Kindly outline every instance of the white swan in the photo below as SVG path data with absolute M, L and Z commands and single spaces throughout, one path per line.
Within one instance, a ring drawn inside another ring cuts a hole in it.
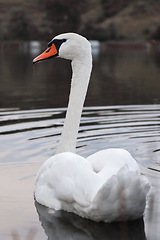
M 120 149 L 109 149 L 97 152 L 86 159 L 76 154 L 75 155 L 76 141 L 80 119 L 90 77 L 92 66 L 92 60 L 90 43 L 86 38 L 74 33 L 67 33 L 59 35 L 52 39 L 48 46 L 47 50 L 33 60 L 33 63 L 55 56 L 71 60 L 72 69 L 73 73 L 72 77 L 68 108 L 65 121 L 64 126 L 56 155 L 48 159 L 41 167 L 36 177 L 35 190 L 35 198 L 37 202 L 50 208 L 57 210 L 63 210 L 76 213 L 80 216 L 91 219 L 95 221 L 101 221 L 110 222 L 122 220 L 132 220 L 140 218 L 143 214 L 145 209 L 147 195 L 151 188 L 149 181 L 144 176 L 140 175 L 140 170 L 138 164 L 126 150 Z

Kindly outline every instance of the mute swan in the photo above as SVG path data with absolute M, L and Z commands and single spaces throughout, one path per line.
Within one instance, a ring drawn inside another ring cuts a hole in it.
M 43 163 L 36 177 L 34 194 L 37 202 L 50 208 L 57 210 L 63 210 L 74 213 L 82 217 L 97 221 L 101 221 L 110 222 L 124 220 L 132 220 L 140 218 L 144 213 L 146 202 L 146 198 L 151 188 L 149 180 L 140 174 L 140 170 L 138 165 L 129 152 L 123 149 L 109 149 L 100 151 L 86 158 L 81 157 L 75 153 L 76 141 L 81 115 L 90 77 L 92 66 L 92 62 L 91 47 L 89 42 L 86 38 L 74 33 L 67 33 L 56 36 L 48 44 L 48 49 L 33 60 L 33 63 L 54 57 L 59 57 L 71 60 L 71 64 L 73 73 L 71 83 L 71 87 L 67 112 L 63 130 L 56 154 Z

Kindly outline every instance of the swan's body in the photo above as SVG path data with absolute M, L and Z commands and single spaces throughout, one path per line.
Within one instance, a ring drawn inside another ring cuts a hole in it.
M 90 43 L 83 37 L 77 34 L 69 33 L 62 34 L 54 38 L 49 44 L 49 48 L 38 57 L 34 59 L 34 63 L 53 56 L 57 56 L 72 60 L 72 69 L 73 73 L 72 77 L 69 103 L 64 126 L 61 138 L 56 155 L 48 159 L 41 167 L 36 177 L 35 192 L 35 198 L 41 204 L 56 210 L 63 210 L 75 213 L 83 217 L 98 221 L 102 221 L 109 222 L 121 220 L 133 220 L 141 217 L 144 213 L 146 202 L 146 197 L 150 189 L 150 185 L 148 181 L 145 177 L 140 175 L 140 170 L 138 164 L 126 150 L 120 149 L 109 149 L 97 152 L 86 159 L 76 154 L 75 155 L 76 142 L 80 119 L 90 77 L 92 66 L 92 60 Z

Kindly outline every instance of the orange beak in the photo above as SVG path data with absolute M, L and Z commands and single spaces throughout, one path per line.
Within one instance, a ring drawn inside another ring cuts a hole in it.
M 48 48 L 41 54 L 35 58 L 33 59 L 33 63 L 37 63 L 38 62 L 52 57 L 57 56 L 58 53 L 56 48 L 54 44 L 52 44 L 52 46 Z

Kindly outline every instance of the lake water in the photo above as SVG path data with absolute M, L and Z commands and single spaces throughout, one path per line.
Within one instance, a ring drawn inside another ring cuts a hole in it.
M 139 239 L 158 240 L 160 235 L 160 146 L 160 52 L 148 52 L 144 49 L 126 50 L 109 50 L 95 55 L 93 72 L 83 113 L 77 141 L 77 153 L 85 157 L 99 150 L 111 147 L 118 147 L 127 149 L 139 163 L 142 173 L 149 178 L 156 191 L 155 197 L 150 199 L 147 206 L 144 218 L 133 222 L 108 224 L 102 223 L 97 223 L 63 212 L 56 213 L 34 202 L 33 194 L 35 177 L 38 170 L 44 161 L 55 153 L 61 133 L 66 110 L 71 76 L 70 62 L 60 59 L 54 59 L 32 66 L 32 60 L 40 51 L 34 52 L 24 44 L 18 47 L 12 46 L 1 47 L 0 56 L 0 172 L 0 240 L 17 240 L 24 239 L 28 240 L 65 239 L 105 239 L 120 240 Z

